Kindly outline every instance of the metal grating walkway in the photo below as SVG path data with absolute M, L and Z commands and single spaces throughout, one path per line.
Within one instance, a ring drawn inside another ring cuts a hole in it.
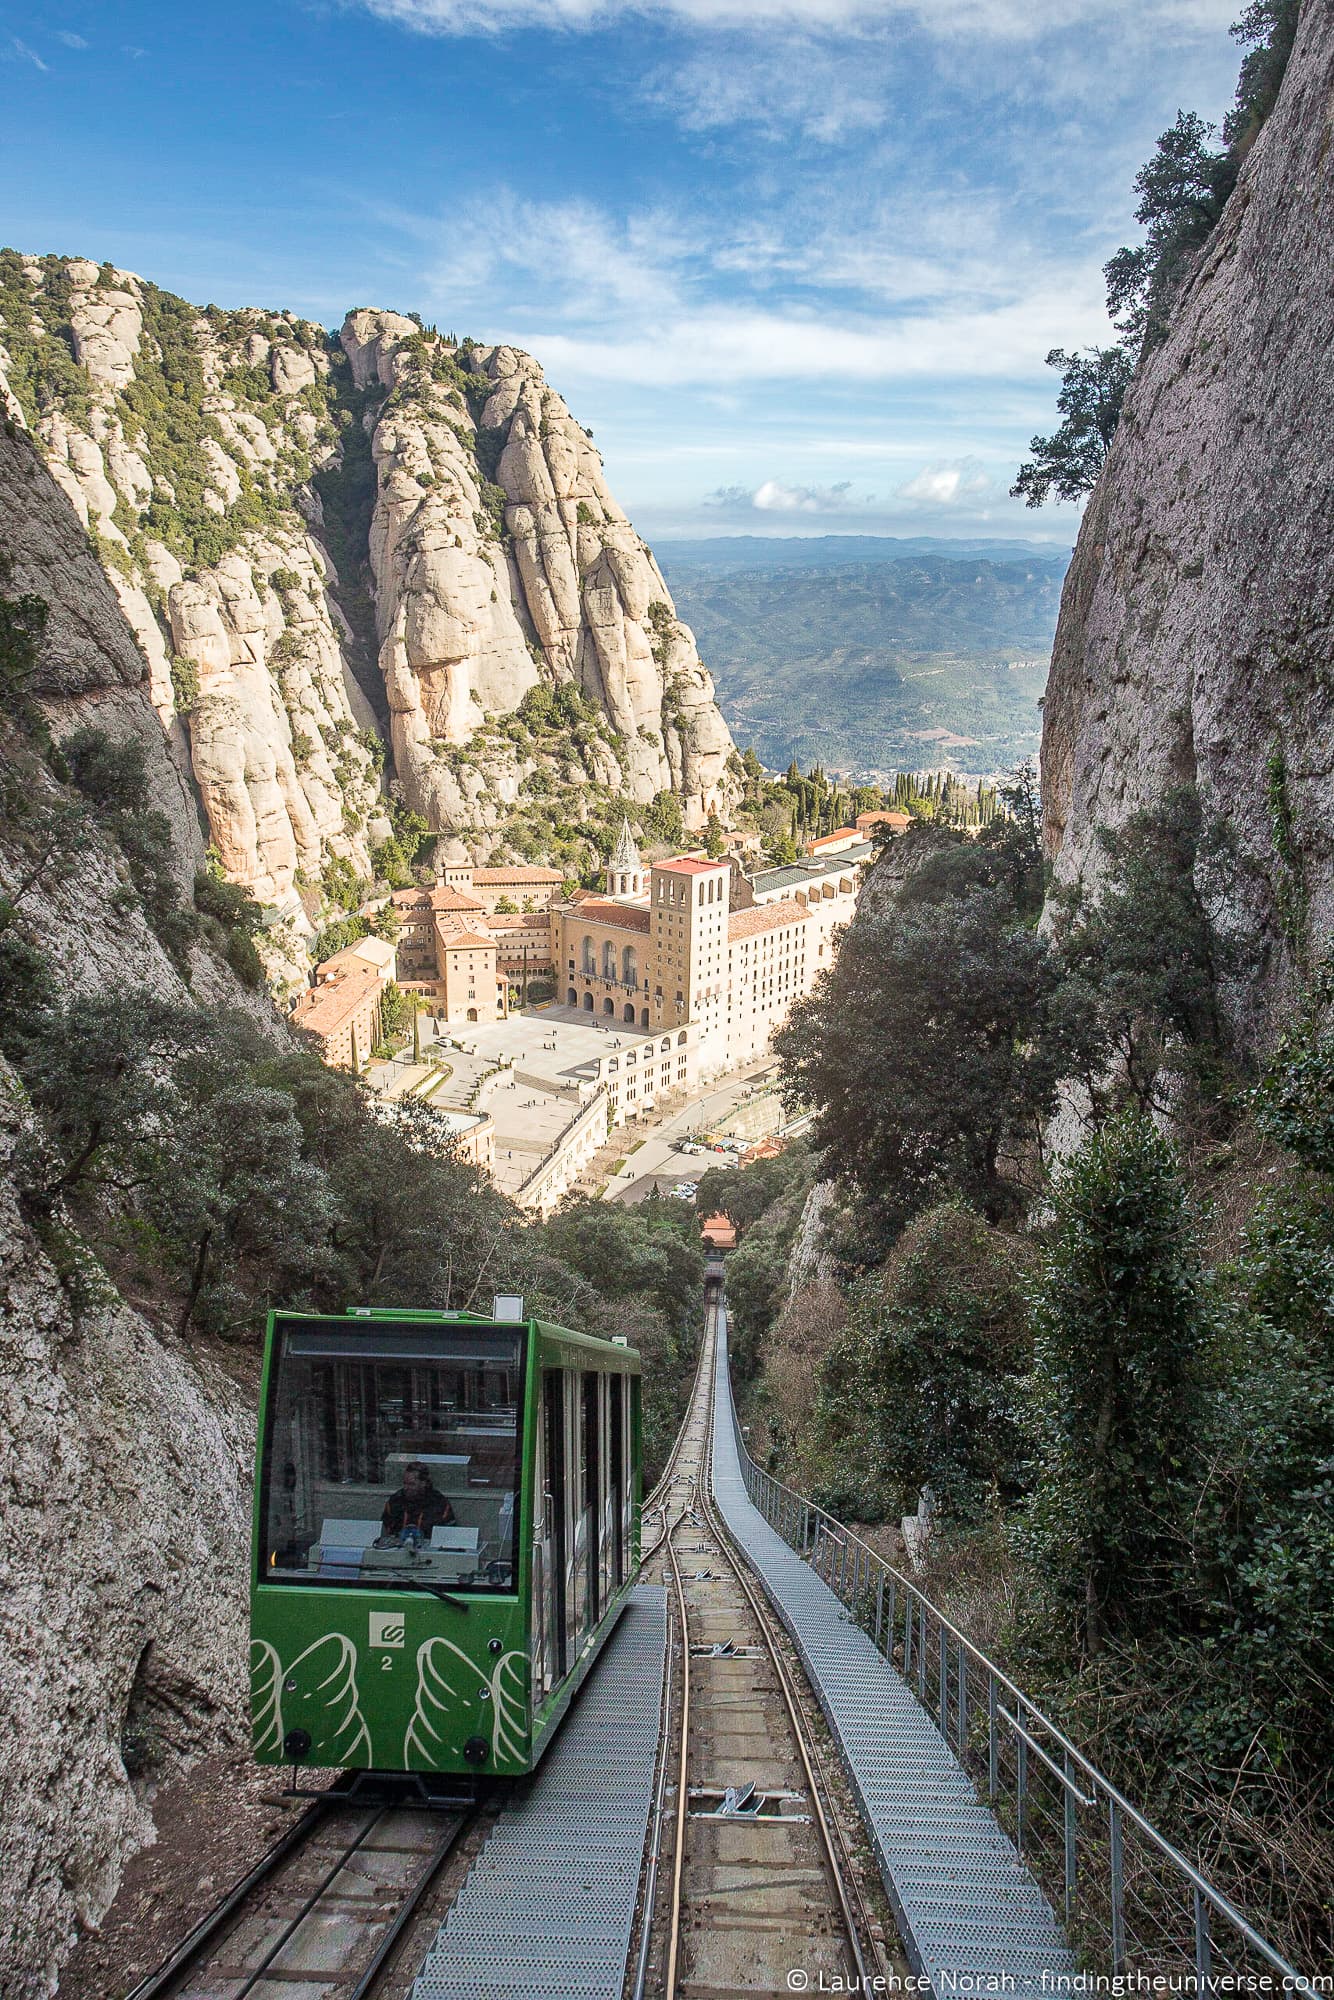
M 529 1788 L 506 1809 L 471 1870 L 416 1980 L 413 2000 L 621 2000 L 655 1775 L 666 1655 L 666 1592 L 661 1586 L 637 1586 L 595 1671 L 581 1690 Z
M 1045 1898 L 936 1726 L 868 1636 L 850 1621 L 837 1596 L 768 1524 L 746 1494 L 738 1453 L 727 1363 L 725 1317 L 719 1314 L 712 1480 L 718 1510 L 749 1560 L 799 1650 L 861 1806 L 914 1972 L 930 1979 L 934 1994 L 1003 1994 L 1007 2000 L 1052 2000 L 1076 1965 Z

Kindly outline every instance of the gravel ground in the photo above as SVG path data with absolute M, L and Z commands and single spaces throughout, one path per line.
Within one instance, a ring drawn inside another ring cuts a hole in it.
M 150 1805 L 158 1839 L 128 1862 L 118 1894 L 97 1931 L 84 1935 L 68 1962 L 58 1988 L 59 2000 L 115 2000 L 160 1964 L 191 1927 L 248 1871 L 291 1824 L 305 1802 L 279 1799 L 286 1770 L 256 1767 L 240 1752 L 205 1760 L 158 1789 Z M 310 1782 L 321 1783 L 327 1774 L 311 1773 Z

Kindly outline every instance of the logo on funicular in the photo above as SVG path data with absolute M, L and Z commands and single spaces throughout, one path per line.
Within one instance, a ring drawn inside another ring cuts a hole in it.
M 371 1647 L 400 1648 L 405 1645 L 405 1618 L 402 1612 L 373 1612 L 369 1613 L 369 1643 Z

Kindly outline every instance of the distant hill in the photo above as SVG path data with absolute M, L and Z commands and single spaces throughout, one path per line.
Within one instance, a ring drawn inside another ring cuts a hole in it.
M 1045 545 L 1016 542 L 958 542 L 839 536 L 807 540 L 738 538 L 668 544 L 658 550 L 659 565 L 715 679 L 718 702 L 739 744 L 751 744 L 770 766 L 783 767 L 791 758 L 862 771 L 949 765 L 966 774 L 1004 772 L 1037 750 L 1042 695 L 1068 554 Z

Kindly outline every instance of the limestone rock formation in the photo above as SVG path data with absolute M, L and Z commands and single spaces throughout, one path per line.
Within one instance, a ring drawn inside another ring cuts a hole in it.
M 146 665 L 150 698 L 192 781 L 225 872 L 305 933 L 320 907 L 321 879 L 335 863 L 366 877 L 373 847 L 392 831 L 380 770 L 387 748 L 398 797 L 448 837 L 447 852 L 502 854 L 512 807 L 534 778 L 577 821 L 589 783 L 641 803 L 674 789 L 692 826 L 732 797 L 731 744 L 708 678 L 653 559 L 607 490 L 597 451 L 530 357 L 510 348 L 457 347 L 395 312 L 354 311 L 337 339 L 289 314 L 195 308 L 129 273 L 85 260 L 0 252 L 0 394 L 12 420 L 28 428 L 111 582 Z M 537 687 L 577 689 L 592 706 L 587 728 L 508 731 L 506 722 Z
M 152 1783 L 237 1738 L 245 1711 L 246 1568 L 254 1399 L 202 1354 L 159 1334 L 118 1295 L 58 1203 L 31 1200 L 31 1162 L 19 1158 L 31 1128 L 22 1087 L 0 1061 L 0 1589 L 5 1609 L 0 1624 L 0 1987 L 15 2000 L 45 2000 L 80 1925 L 96 1923 L 115 1892 L 126 1857 L 154 1836 L 148 1797 Z M 72 508 L 21 431 L 0 431 L 0 538 L 15 572 L 5 590 L 39 588 L 50 610 L 34 693 L 59 737 L 83 722 L 143 745 L 150 798 L 171 822 L 178 878 L 187 894 L 205 842 L 185 771 L 150 702 L 145 663 Z M 153 931 L 116 846 L 93 825 L 75 863 L 33 874 L 32 820 L 62 803 L 51 764 L 37 753 L 15 762 L 15 732 L 5 739 L 6 768 L 23 801 L 0 822 L 0 896 L 17 899 L 20 935 L 40 942 L 62 993 L 119 993 L 138 982 L 169 1002 L 198 1000 L 245 1011 L 274 1033 L 269 1001 L 240 986 L 216 954 L 196 950 L 190 986 Z
M 1191 780 L 1233 829 L 1243 862 L 1224 921 L 1265 942 L 1265 966 L 1227 996 L 1244 1036 L 1261 1038 L 1301 954 L 1316 949 L 1334 922 L 1334 820 L 1329 809 L 1334 753 L 1334 384 L 1328 361 L 1334 330 L 1334 154 L 1329 113 L 1334 89 L 1334 12 L 1308 3 L 1278 102 L 1244 164 L 1239 182 L 1174 313 L 1169 337 L 1142 362 L 1101 480 L 1090 502 L 1066 584 L 1045 709 L 1042 754 L 1046 836 L 1059 880 L 1097 874 L 1096 825 L 1117 824 L 1175 784 Z
M 78 1926 L 97 1922 L 113 1897 L 126 1858 L 155 1837 L 143 1787 L 234 1736 L 245 1713 L 246 1577 L 235 1551 L 247 1544 L 254 1415 L 238 1388 L 198 1358 L 174 1351 L 110 1291 L 75 1316 L 66 1286 L 20 1210 L 9 1166 L 24 1127 L 21 1088 L 0 1063 L 0 1438 L 0 1570 L 7 1610 L 0 1626 L 0 1728 L 7 1746 L 0 1777 L 0 1953 L 6 1993 L 23 2000 L 52 1995 Z
M 84 259 L 17 259 L 11 251 L 0 260 L 3 355 L 9 403 L 29 423 L 51 471 L 93 541 L 148 666 L 153 701 L 163 725 L 186 748 L 211 835 L 229 875 L 308 930 L 299 895 L 298 870 L 315 879 L 332 856 L 368 873 L 370 840 L 389 831 L 381 802 L 373 711 L 353 679 L 329 588 L 331 567 L 295 503 L 311 474 L 311 450 L 332 456 L 337 444 L 318 392 L 330 366 L 324 332 L 284 315 L 200 313 L 136 277 Z
M 697 825 L 729 796 L 731 741 L 688 629 L 677 620 L 661 572 L 606 488 L 599 454 L 530 356 L 508 347 L 456 349 L 395 314 L 362 311 L 349 316 L 340 336 L 358 384 L 391 390 L 373 431 L 377 497 L 370 537 L 381 667 L 389 702 L 395 763 L 409 800 L 437 826 L 487 826 L 502 823 L 514 758 L 478 757 L 484 785 L 469 789 L 436 748 L 467 744 L 488 718 L 506 715 L 538 684 L 572 682 L 599 706 L 617 740 L 592 776 L 642 803 L 668 788 L 681 794 L 688 824 Z

